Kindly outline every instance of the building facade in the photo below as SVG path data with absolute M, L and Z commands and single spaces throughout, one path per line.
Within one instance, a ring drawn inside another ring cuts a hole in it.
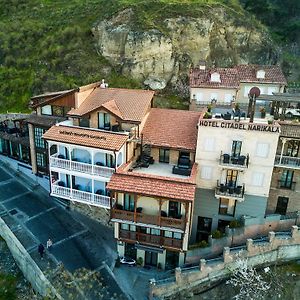
M 143 265 L 152 265 L 163 269 L 172 268 L 184 264 L 185 254 L 188 248 L 194 202 L 195 184 L 197 169 L 195 162 L 195 156 L 197 133 L 197 125 L 200 113 L 185 111 L 162 109 L 152 109 L 146 121 L 138 148 L 132 160 L 114 173 L 108 185 L 113 200 L 113 206 L 111 212 L 111 219 L 114 224 L 114 232 L 118 245 L 119 256 L 129 256 L 135 259 Z
M 240 219 L 242 215 L 257 216 L 264 216 L 266 211 L 276 151 L 280 130 L 280 124 L 269 124 L 263 120 L 257 120 L 250 124 L 248 119 L 236 120 L 224 120 L 213 116 L 212 120 L 201 118 L 199 122 L 196 157 L 195 161 L 199 167 L 199 172 L 197 178 L 197 187 L 193 217 L 193 225 L 191 243 L 207 239 L 211 232 L 217 229 L 224 231 L 225 226 L 229 225 L 230 221 Z

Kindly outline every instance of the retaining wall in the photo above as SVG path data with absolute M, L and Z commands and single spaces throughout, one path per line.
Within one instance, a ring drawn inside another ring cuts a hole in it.
M 23 246 L 8 227 L 0 216 L 0 235 L 5 241 L 8 247 L 18 266 L 22 272 L 24 276 L 31 284 L 34 290 L 41 295 L 45 297 L 55 298 L 63 300 L 63 299 L 58 293 L 43 273 L 35 262 L 31 257 Z
M 249 266 L 254 266 L 271 265 L 279 262 L 283 262 L 300 258 L 300 232 L 297 226 L 292 226 L 291 232 L 269 232 L 268 241 L 263 241 L 248 239 L 244 249 L 240 249 L 224 247 L 222 257 L 208 260 L 201 259 L 198 266 L 190 268 L 176 268 L 175 272 L 175 276 L 159 281 L 151 280 L 150 285 L 150 293 L 149 298 L 152 299 L 156 298 L 163 299 L 170 296 L 183 293 L 187 291 L 192 292 L 201 290 L 201 288 L 210 286 L 219 281 L 229 276 L 231 271 L 237 268 L 236 259 L 239 257 L 247 259 Z

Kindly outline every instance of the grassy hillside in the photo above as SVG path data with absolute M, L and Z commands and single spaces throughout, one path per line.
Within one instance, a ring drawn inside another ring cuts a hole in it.
M 226 6 L 230 12 L 244 14 L 238 0 L 109 0 L 0 0 L 0 81 L 0 112 L 13 111 L 25 111 L 31 95 L 47 91 L 66 89 L 106 78 L 111 86 L 126 87 L 140 87 L 139 83 L 134 80 L 120 76 L 117 71 L 102 57 L 96 52 L 91 33 L 91 28 L 95 22 L 112 15 L 122 9 L 129 7 L 136 11 L 134 23 L 135 28 L 160 27 L 160 21 L 167 17 L 179 15 L 197 15 L 205 13 L 213 6 Z

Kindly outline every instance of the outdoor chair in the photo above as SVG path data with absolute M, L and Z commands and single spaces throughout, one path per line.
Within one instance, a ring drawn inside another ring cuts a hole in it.
M 223 154 L 223 163 L 228 164 L 229 164 L 230 159 L 230 155 L 228 154 Z

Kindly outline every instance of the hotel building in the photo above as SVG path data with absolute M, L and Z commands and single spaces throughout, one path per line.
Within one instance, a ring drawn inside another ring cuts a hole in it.
M 97 83 L 79 89 L 74 95 L 74 108 L 67 112 L 68 120 L 57 124 L 44 133 L 43 138 L 48 142 L 49 162 L 51 181 L 51 195 L 60 198 L 68 200 L 73 204 L 87 204 L 86 208 L 97 207 L 98 212 L 101 207 L 107 209 L 111 208 L 110 197 L 107 185 L 113 173 L 123 164 L 129 161 L 134 154 L 145 120 L 151 108 L 154 92 L 150 91 L 108 88 Z M 98 219 L 103 222 L 108 222 L 104 218 L 103 214 Z
M 205 119 L 203 113 L 199 123 L 196 156 L 195 160 L 199 167 L 199 173 L 197 177 L 197 186 L 193 218 L 193 225 L 191 243 L 207 239 L 211 232 L 217 229 L 222 230 L 233 220 L 238 220 L 243 216 L 264 216 L 266 211 L 277 145 L 280 133 L 280 124 L 268 124 L 265 119 L 255 118 L 253 124 L 246 118 L 223 120 L 215 110 L 211 119 Z
M 206 68 L 204 64 L 203 64 L 196 68 L 191 69 L 189 81 L 190 89 L 190 110 L 202 110 L 203 106 L 213 103 L 219 105 L 225 105 L 230 106 L 234 102 L 244 105 L 248 105 L 248 96 L 249 92 L 252 87 L 258 87 L 262 94 L 271 95 L 274 93 L 282 93 L 287 83 L 282 71 L 279 66 L 255 65 L 238 65 L 232 68 Z
M 194 203 L 195 185 L 197 170 L 195 159 L 197 132 L 197 125 L 200 114 L 196 112 L 152 108 L 141 134 L 139 145 L 133 158 L 127 163 L 116 170 L 107 186 L 114 201 L 111 213 L 111 219 L 114 224 L 114 233 L 118 243 L 118 251 L 120 256 L 130 256 L 143 264 L 156 266 L 163 269 L 173 267 L 184 264 L 185 256 L 188 247 Z

